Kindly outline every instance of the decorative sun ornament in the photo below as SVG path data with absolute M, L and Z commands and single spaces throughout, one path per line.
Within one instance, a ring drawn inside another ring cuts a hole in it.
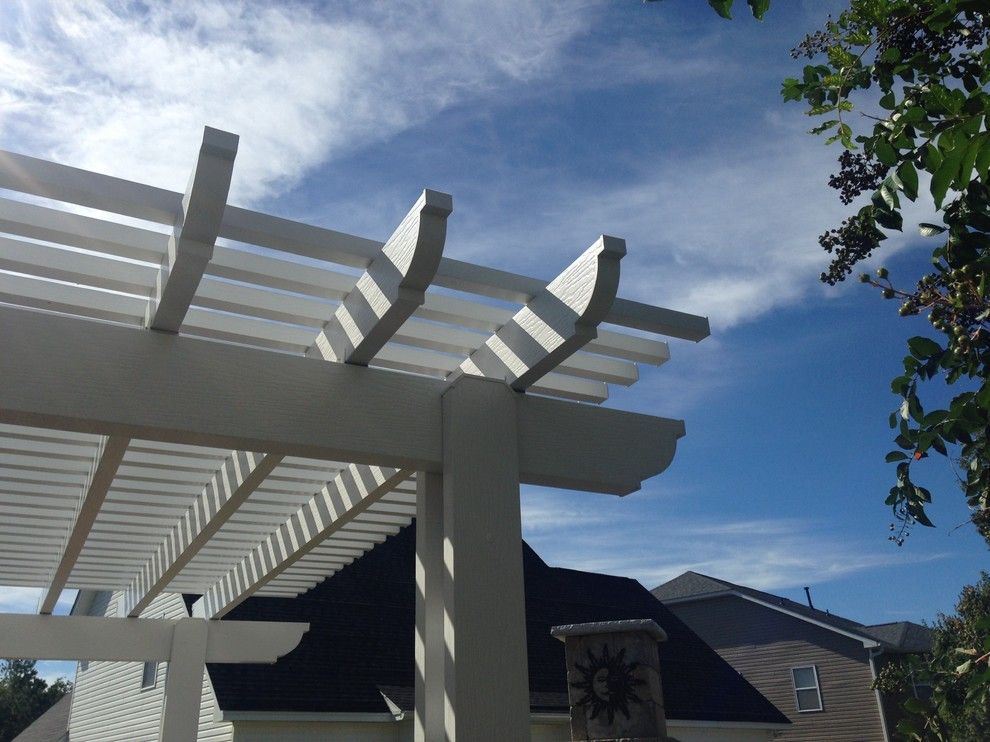
M 580 706 L 590 706 L 590 718 L 595 719 L 604 711 L 607 715 L 608 724 L 612 724 L 617 711 L 621 711 L 628 721 L 630 717 L 629 704 L 643 702 L 634 689 L 638 686 L 645 685 L 645 681 L 635 677 L 634 673 L 641 663 L 625 661 L 626 648 L 622 649 L 612 658 L 608 644 L 603 644 L 601 655 L 595 656 L 591 649 L 587 649 L 588 665 L 575 662 L 575 666 L 583 676 L 582 680 L 570 684 L 573 688 L 583 691 L 584 695 L 576 703 Z

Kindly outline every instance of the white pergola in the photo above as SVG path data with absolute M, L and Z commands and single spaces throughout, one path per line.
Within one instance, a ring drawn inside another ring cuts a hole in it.
M 0 156 L 0 222 L 0 584 L 43 588 L 37 616 L 0 615 L 0 656 L 57 659 L 169 660 L 162 740 L 193 739 L 204 662 L 271 661 L 295 647 L 307 626 L 217 621 L 249 596 L 294 596 L 306 591 L 411 522 L 417 520 L 416 735 L 421 740 L 529 739 L 529 706 L 524 621 L 519 484 L 528 483 L 624 495 L 666 468 L 685 429 L 681 421 L 603 408 L 609 384 L 630 385 L 638 379 L 637 364 L 661 365 L 669 354 L 659 335 L 698 341 L 708 335 L 707 319 L 617 298 L 623 240 L 601 236 L 551 283 L 442 257 L 451 196 L 426 189 L 385 243 L 227 205 L 238 136 L 207 127 L 186 193 L 178 193 L 8 152 Z M 118 618 L 51 617 L 63 589 L 122 590 Z M 137 618 L 163 591 L 201 594 L 192 618 L 176 622 Z

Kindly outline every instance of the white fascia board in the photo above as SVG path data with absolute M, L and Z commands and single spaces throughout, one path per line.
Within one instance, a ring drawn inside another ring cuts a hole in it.
M 759 599 L 731 589 L 727 590 L 668 600 L 657 599 L 666 605 L 673 605 L 728 596 L 738 597 L 814 625 L 862 642 L 864 648 L 869 649 L 881 647 L 881 643 L 864 635 L 841 629 L 824 622 L 814 619 L 770 602 Z

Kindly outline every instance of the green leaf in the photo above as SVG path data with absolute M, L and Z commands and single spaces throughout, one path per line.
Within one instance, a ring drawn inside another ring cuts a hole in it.
M 942 352 L 942 348 L 938 343 L 924 336 L 915 336 L 908 340 L 908 346 L 913 356 L 919 359 L 925 359 Z
M 748 0 L 748 3 L 754 17 L 758 20 L 762 20 L 770 5 L 770 0 Z
M 918 194 L 919 181 L 917 172 L 913 162 L 906 160 L 897 168 L 897 174 L 901 181 L 905 195 L 912 201 L 916 199 Z
M 901 231 L 903 226 L 903 218 L 899 211 L 883 211 L 878 209 L 875 213 L 876 222 L 884 228 L 894 230 Z
M 892 451 L 886 455 L 885 460 L 888 463 L 890 463 L 907 460 L 909 459 L 908 455 L 900 451 Z
M 879 160 L 885 165 L 892 166 L 897 162 L 897 153 L 888 141 L 882 138 L 877 140 L 874 146 L 874 152 Z
M 887 92 L 879 101 L 879 105 L 883 108 L 887 110 L 892 110 L 896 105 L 895 97 L 893 92 Z
M 908 711 L 915 714 L 921 714 L 926 711 L 926 707 L 924 703 L 917 698 L 911 697 L 904 702 L 903 707 Z
M 983 184 L 987 184 L 988 175 L 990 175 L 990 137 L 985 132 L 980 138 L 980 149 L 976 159 L 975 166 L 977 174 Z
M 731 20 L 731 11 L 733 0 L 708 0 L 709 5 L 714 9 L 717 14 L 723 18 Z
M 964 191 L 969 184 L 973 169 L 980 149 L 981 141 L 979 137 L 974 136 L 970 141 L 961 160 L 960 167 L 960 171 L 956 179 L 956 184 L 957 190 Z
M 958 176 L 962 159 L 965 152 L 963 147 L 955 147 L 946 154 L 941 164 L 933 175 L 930 189 L 934 199 L 936 208 L 940 208 L 950 185 Z
M 923 236 L 928 237 L 937 235 L 946 231 L 946 228 L 930 223 L 919 223 L 919 233 Z

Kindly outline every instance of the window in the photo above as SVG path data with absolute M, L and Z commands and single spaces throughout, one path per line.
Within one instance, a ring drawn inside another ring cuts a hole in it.
M 141 684 L 142 689 L 154 688 L 157 680 L 158 661 L 150 661 L 144 663 Z
M 798 712 L 821 711 L 823 708 L 816 666 L 812 666 L 793 668 L 791 670 L 796 699 L 797 708 Z
M 158 661 L 147 661 L 143 665 L 141 684 L 141 689 L 150 689 L 155 687 L 157 683 Z M 161 614 L 158 618 L 165 619 L 165 615 Z

